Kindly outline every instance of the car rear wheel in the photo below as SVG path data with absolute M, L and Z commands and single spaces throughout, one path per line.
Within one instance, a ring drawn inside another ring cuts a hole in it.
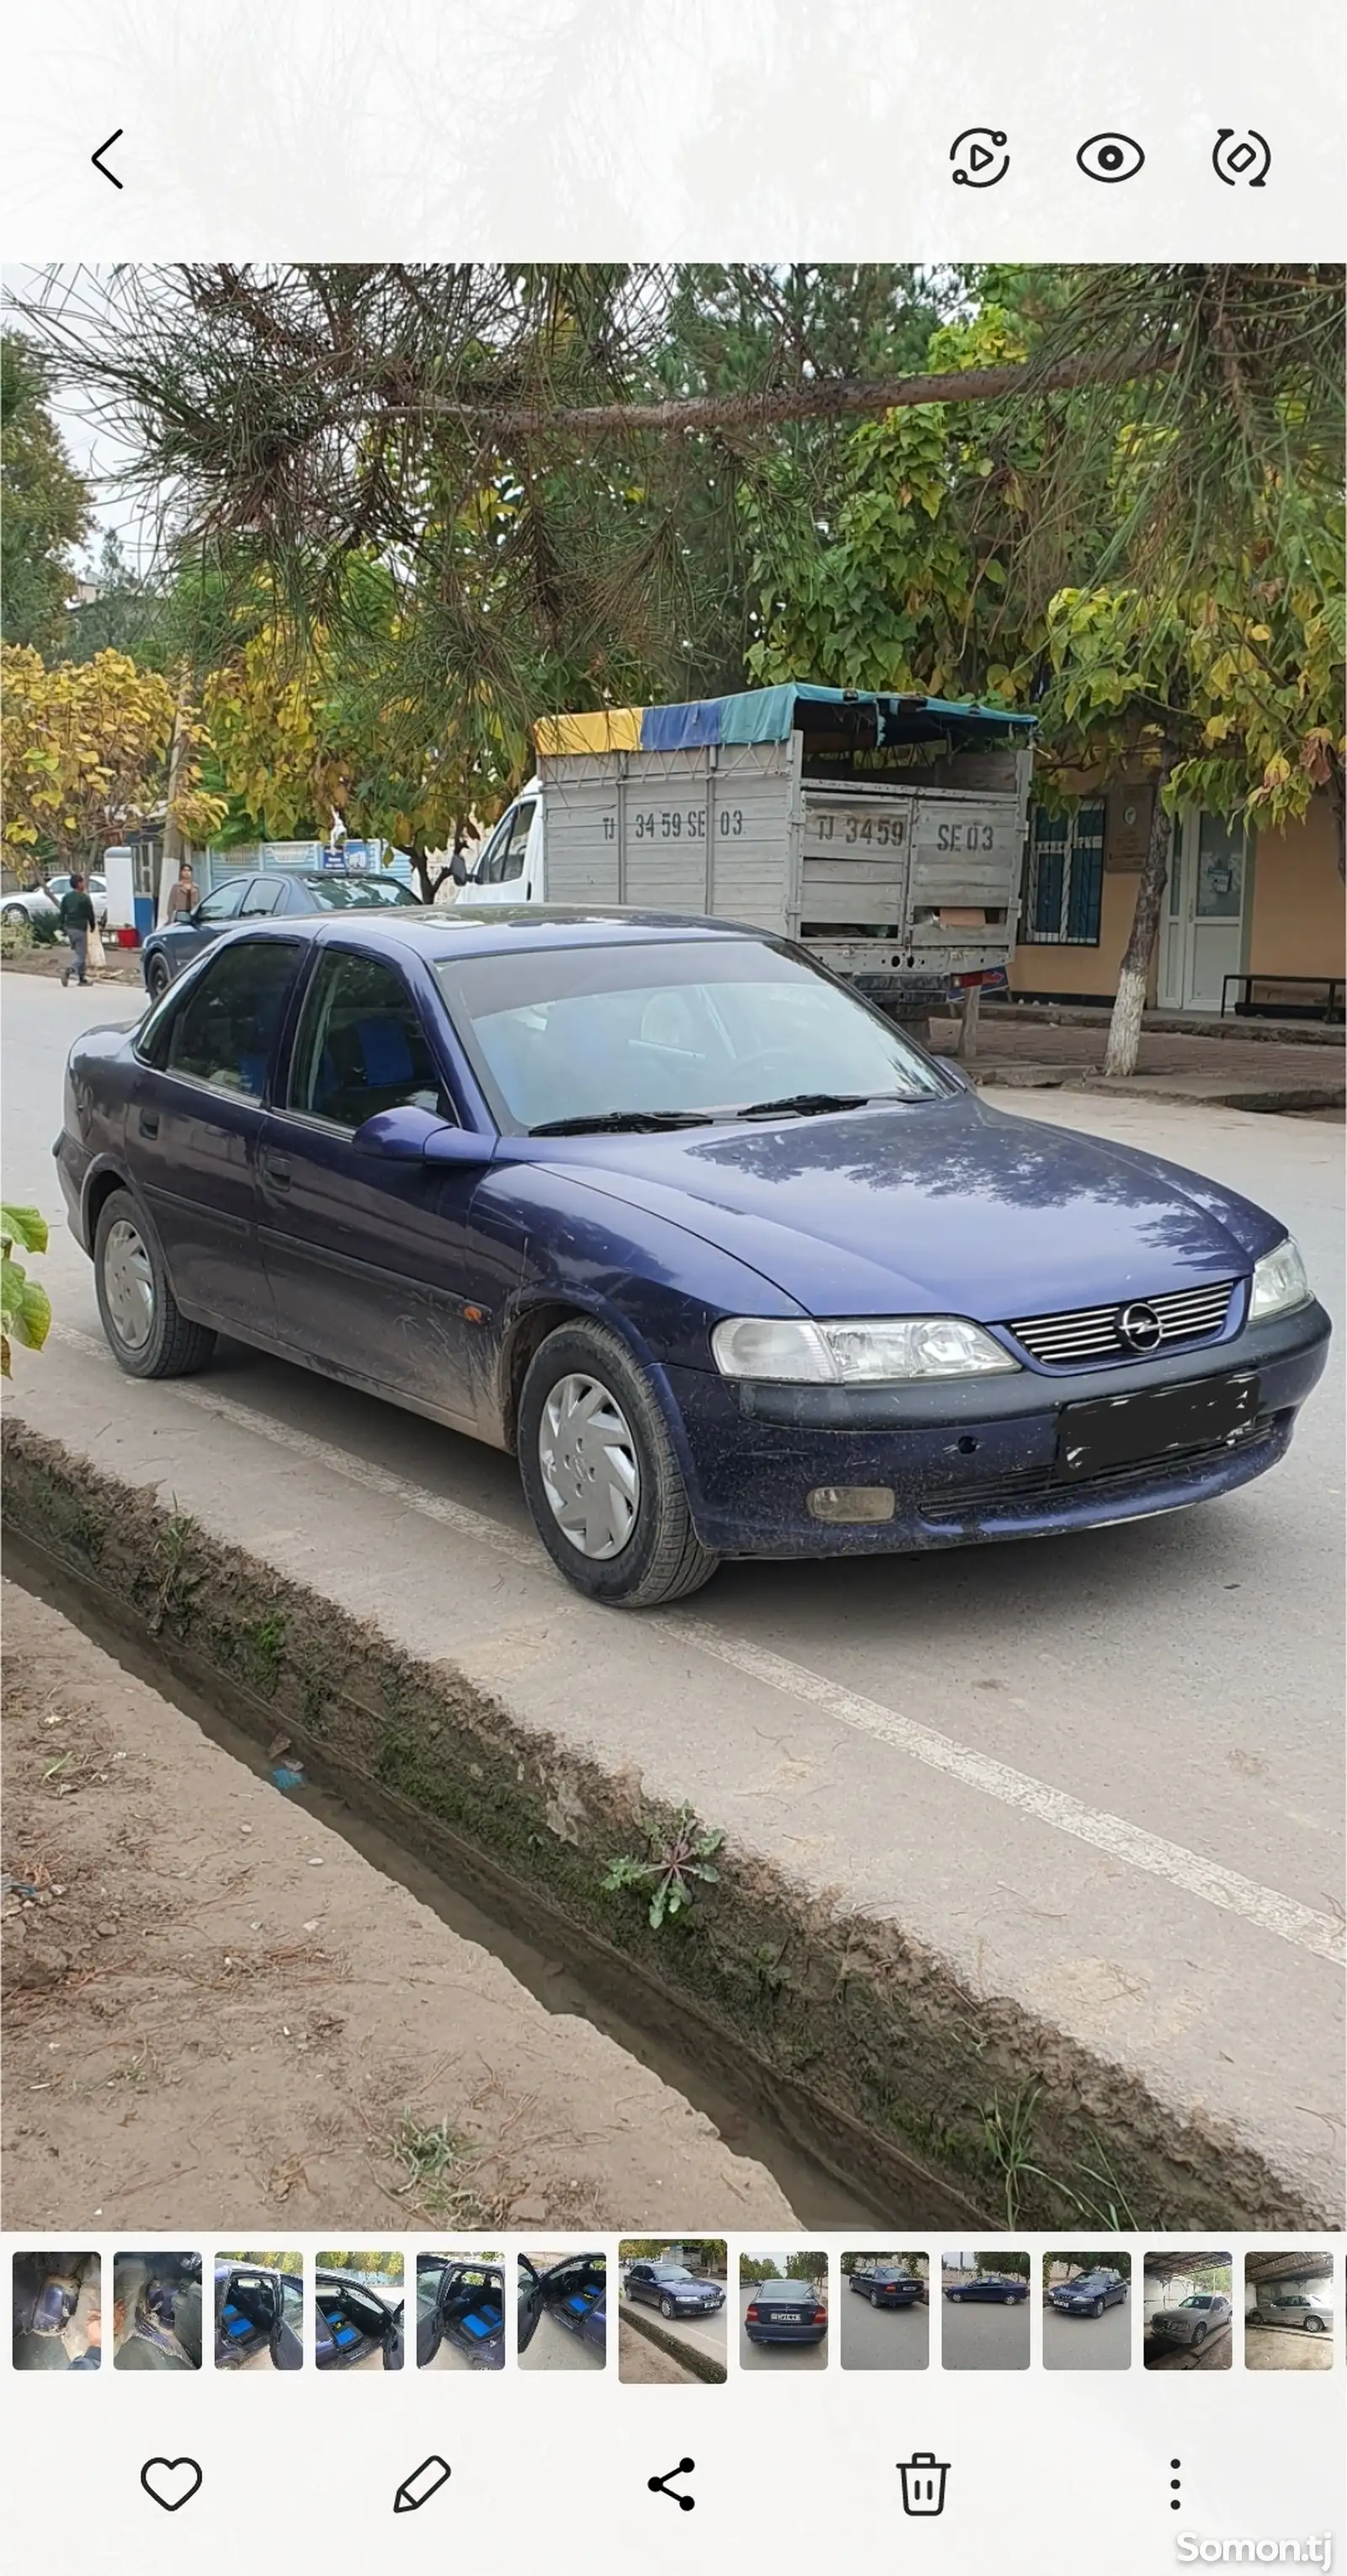
M 160 953 L 154 953 L 145 965 L 145 984 L 151 999 L 157 1001 L 168 988 L 171 978 L 168 962 Z
M 6 905 L 0 913 L 0 918 L 6 926 L 14 927 L 27 926 L 29 922 L 28 912 L 21 904 Z
M 209 1361 L 216 1343 L 215 1331 L 186 1319 L 177 1307 L 158 1246 L 130 1193 L 119 1189 L 109 1196 L 98 1216 L 94 1250 L 95 1286 L 101 1321 L 114 1357 L 125 1372 L 147 1380 L 195 1373 Z
M 878 2309 L 881 2303 L 878 2292 L 872 2291 L 869 2295 L 872 2308 Z
M 536 1528 L 556 1566 L 579 1591 L 611 1606 L 642 1608 L 681 1598 L 704 1585 L 720 1561 L 697 1537 L 673 1445 L 656 1396 L 617 1332 L 583 1320 L 549 1334 L 530 1363 L 519 1404 L 518 1455 L 525 1496 Z
M 1003 2297 L 1002 2304 L 1019 2304 L 1013 2293 L 1006 2293 Z
M 1303 2321 L 1304 2330 L 1309 2333 L 1320 2334 L 1324 2331 L 1324 2322 L 1320 2317 L 1307 2315 Z

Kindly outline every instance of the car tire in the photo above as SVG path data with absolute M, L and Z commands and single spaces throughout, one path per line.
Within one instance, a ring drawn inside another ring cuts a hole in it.
M 213 1330 L 184 1318 L 172 1293 L 161 1250 L 130 1192 L 119 1189 L 110 1195 L 100 1211 L 95 1234 L 94 1261 L 96 1295 L 103 1328 L 114 1357 L 126 1373 L 144 1380 L 195 1374 L 211 1360 L 217 1337 Z M 143 1337 L 134 1327 L 143 1321 Z
M 168 962 L 161 953 L 155 951 L 145 963 L 144 978 L 147 992 L 151 1000 L 157 1002 L 167 990 L 172 980 L 171 972 Z
M 675 2319 L 676 2313 L 674 2305 L 669 2299 L 663 2298 L 660 2302 L 660 2314 L 667 2320 Z
M 1304 2331 L 1318 2335 L 1325 2331 L 1323 2319 L 1315 2316 L 1306 2316 L 1302 2322 Z
M 610 1606 L 639 1609 L 677 1600 L 699 1589 L 716 1570 L 720 1558 L 700 1542 L 693 1524 L 684 1481 L 657 1397 L 618 1333 L 605 1326 L 583 1320 L 561 1326 L 545 1339 L 529 1365 L 520 1398 L 517 1448 L 523 1490 L 536 1529 L 558 1570 L 584 1595 Z M 591 1482 L 611 1462 L 609 1529 L 634 1492 L 630 1527 L 606 1541 L 612 1552 L 599 1554 L 568 1535 L 560 1513 L 575 1508 L 574 1483 L 587 1475 Z M 576 1416 L 580 1404 L 589 1404 L 589 1415 Z
M 1013 2294 L 1008 2293 L 1003 2295 L 1002 2304 L 1015 2305 L 1020 2304 Z
M 1191 2346 L 1195 2349 L 1199 2348 L 1206 2339 L 1207 2329 L 1205 2325 L 1199 2325 L 1195 2330 L 1191 2338 Z
M 1092 2303 L 1089 2314 L 1095 2318 L 1101 2317 L 1104 2312 L 1104 2301 L 1100 2299 Z
M 870 2303 L 873 2309 L 878 2309 L 881 2303 L 878 2292 L 872 2291 L 869 2295 Z
M 29 926 L 29 916 L 25 907 L 19 904 L 12 904 L 4 907 L 0 914 L 0 920 L 7 926 L 12 927 Z

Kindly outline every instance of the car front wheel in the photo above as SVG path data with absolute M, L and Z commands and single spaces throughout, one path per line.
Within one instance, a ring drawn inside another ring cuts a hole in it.
M 1193 2348 L 1199 2348 L 1206 2338 L 1207 2329 L 1204 2324 L 1196 2329 L 1191 2339 Z
M 209 1361 L 217 1341 L 214 1331 L 183 1317 L 174 1299 L 161 1253 L 131 1193 L 118 1189 L 109 1196 L 98 1215 L 94 1248 L 95 1287 L 101 1321 L 114 1357 L 125 1372 L 145 1380 L 193 1374 Z
M 671 2320 L 676 2316 L 676 2311 L 672 2302 L 665 2298 L 660 2301 L 660 2313 L 667 2320 Z
M 1096 2318 L 1102 2316 L 1104 2309 L 1104 2301 L 1101 2299 L 1096 2301 L 1091 2305 L 1090 2314 Z
M 612 1607 L 645 1608 L 683 1597 L 704 1585 L 720 1562 L 696 1535 L 680 1468 L 658 1400 L 618 1333 L 583 1319 L 549 1334 L 529 1365 L 520 1400 L 517 1450 L 524 1492 L 535 1526 L 555 1564 L 576 1589 Z

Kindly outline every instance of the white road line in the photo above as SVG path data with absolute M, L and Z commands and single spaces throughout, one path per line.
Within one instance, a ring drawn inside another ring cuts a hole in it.
M 661 1615 L 679 1639 L 753 1679 L 1052 1828 L 1336 1965 L 1347 1957 L 1347 1927 L 1331 1917 L 1109 1812 L 1094 1810 L 1070 1795 L 751 1641 L 724 1633 L 706 1620 L 674 1611 Z M 539 1546 L 491 1518 L 211 1391 L 193 1380 L 174 1380 L 168 1388 L 175 1397 L 447 1527 L 519 1564 L 539 1570 Z M 69 1327 L 53 1325 L 51 1337 L 112 1364 L 103 1343 Z

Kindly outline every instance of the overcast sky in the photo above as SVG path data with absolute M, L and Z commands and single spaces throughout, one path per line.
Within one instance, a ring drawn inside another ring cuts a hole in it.
M 52 407 L 73 466 L 90 486 L 94 521 L 90 544 L 78 560 L 81 573 L 92 574 L 106 529 L 116 530 L 132 568 L 148 572 L 153 558 L 155 536 L 140 505 L 128 498 L 120 487 L 129 452 L 83 404 L 78 393 L 67 386 L 57 386 Z M 16 327 L 9 308 L 13 300 L 34 301 L 50 273 L 20 266 L 0 267 L 0 295 L 7 327 Z

